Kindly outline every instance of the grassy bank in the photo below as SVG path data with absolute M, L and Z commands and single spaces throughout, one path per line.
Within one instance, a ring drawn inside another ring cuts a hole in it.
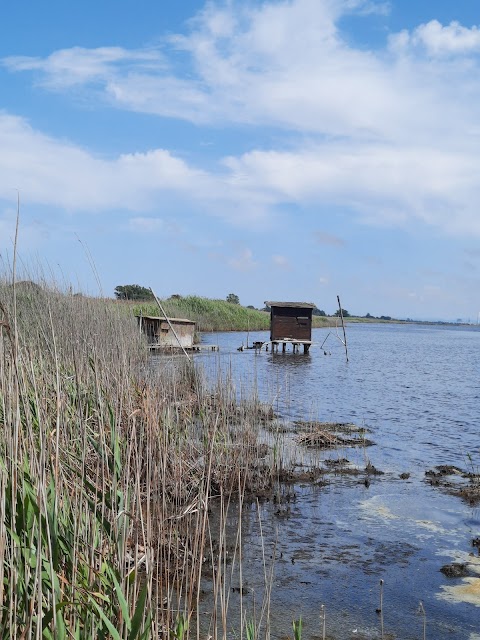
M 210 299 L 197 296 L 187 296 L 179 298 L 168 298 L 161 301 L 168 316 L 173 317 L 182 317 L 194 320 L 197 324 L 197 330 L 201 332 L 218 331 L 243 331 L 268 330 L 270 323 L 270 314 L 266 312 L 248 308 L 221 300 Z M 154 303 L 143 303 L 119 302 L 120 305 L 126 305 L 136 314 L 158 316 L 160 312 L 158 306 Z M 313 316 L 313 327 L 328 327 L 335 326 L 335 317 Z
M 234 304 L 221 300 L 210 299 L 197 296 L 187 296 L 179 298 L 169 298 L 161 301 L 169 317 L 180 317 L 195 320 L 198 331 L 230 331 L 265 330 L 269 328 L 270 317 L 268 313 L 244 307 L 238 304 Z M 159 307 L 154 303 L 146 303 L 138 304 L 126 303 L 131 304 L 135 313 L 141 312 L 145 315 L 159 316 Z
M 122 306 L 32 286 L 13 287 L 6 283 L 0 284 L 0 596 L 0 628 L 3 638 L 127 638 L 200 637 L 200 620 L 207 620 L 213 637 L 226 633 L 228 623 L 226 522 L 233 512 L 239 522 L 244 498 L 270 488 L 282 465 L 278 457 L 265 459 L 264 445 L 259 444 L 258 431 L 271 414 L 253 398 L 238 405 L 230 380 L 219 380 L 215 388 L 207 388 L 200 373 L 183 360 L 165 360 L 153 371 L 132 314 L 125 314 Z M 214 601 L 210 623 L 198 607 L 204 574 L 213 579 Z M 242 536 L 238 537 L 229 559 L 238 557 Z M 217 516 L 212 520 L 212 505 Z

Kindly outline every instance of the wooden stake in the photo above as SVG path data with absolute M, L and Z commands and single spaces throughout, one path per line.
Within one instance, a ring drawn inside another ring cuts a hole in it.
M 384 640 L 384 628 L 383 607 L 383 593 L 384 581 L 382 578 L 380 581 L 380 609 L 381 631 L 381 640 Z
M 345 328 L 344 322 L 343 313 L 339 296 L 337 294 L 337 299 L 339 307 L 341 322 L 342 322 L 342 326 L 344 338 L 344 344 L 346 356 L 346 361 L 348 362 L 349 360 L 348 355 L 347 342 Z

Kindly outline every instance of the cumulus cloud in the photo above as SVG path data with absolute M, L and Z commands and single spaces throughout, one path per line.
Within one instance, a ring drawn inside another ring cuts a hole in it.
M 106 159 L 31 129 L 25 121 L 0 115 L 0 195 L 11 185 L 25 186 L 25 192 L 36 202 L 57 204 L 68 209 L 104 210 L 116 206 L 146 212 L 166 192 L 192 200 L 200 212 L 223 216 L 234 224 L 267 223 L 271 214 L 284 205 L 315 206 L 323 210 L 332 205 L 357 214 L 363 222 L 378 225 L 405 225 L 418 220 L 448 232 L 480 235 L 480 223 L 476 209 L 480 194 L 477 177 L 480 169 L 478 106 L 480 102 L 479 29 L 454 22 L 447 26 L 433 20 L 410 31 L 393 34 L 383 48 L 375 50 L 353 45 L 343 32 L 341 19 L 348 13 L 364 14 L 387 11 L 386 3 L 362 0 L 303 0 L 208 4 L 190 23 L 189 32 L 165 38 L 158 47 L 132 50 L 116 47 L 92 49 L 75 48 L 58 51 L 45 58 L 9 57 L 3 63 L 12 71 L 32 71 L 45 86 L 67 90 L 73 85 L 93 90 L 118 107 L 213 126 L 241 125 L 277 127 L 275 147 L 216 159 L 219 165 L 203 172 L 163 148 Z M 249 264 L 248 254 L 243 256 L 237 264 Z M 288 142 L 280 137 L 286 131 Z
M 154 149 L 143 152 L 123 154 L 113 157 L 102 157 L 68 141 L 60 140 L 34 129 L 25 119 L 0 112 L 0 197 L 11 202 L 16 196 L 15 188 L 19 188 L 24 202 L 57 207 L 70 212 L 105 212 L 114 209 L 125 211 L 148 212 L 165 205 L 166 198 L 173 208 L 181 209 L 185 204 L 194 205 L 199 215 L 206 213 L 226 219 L 235 225 L 246 226 L 254 222 L 261 228 L 270 215 L 268 210 L 276 203 L 272 195 L 245 184 L 232 173 L 228 175 L 221 166 L 218 172 L 207 172 L 192 166 L 165 149 Z M 158 224 L 140 215 L 134 223 L 137 227 Z
M 110 159 L 97 156 L 74 144 L 58 140 L 35 130 L 22 118 L 0 113 L 0 196 L 11 201 L 14 187 L 20 189 L 23 201 L 56 206 L 73 211 L 83 210 L 100 211 L 113 208 L 130 209 L 147 209 L 155 203 L 160 193 L 181 191 L 190 187 L 199 193 L 208 189 L 208 177 L 200 171 L 189 167 L 185 162 L 164 149 L 156 149 L 142 153 L 124 154 Z
M 439 21 L 434 19 L 427 23 L 420 25 L 411 32 L 404 30 L 398 34 L 392 35 L 390 39 L 390 47 L 397 52 L 405 51 L 414 47 L 424 48 L 428 55 L 435 56 L 442 56 L 454 54 L 480 53 L 480 30 L 476 25 L 469 28 L 462 25 L 457 21 L 452 21 L 449 25 L 443 26 Z
M 349 46 L 342 38 L 336 23 L 345 13 L 383 10 L 385 4 L 360 0 L 296 0 L 291 2 L 266 2 L 258 6 L 236 2 L 220 6 L 209 2 L 192 23 L 192 30 L 186 35 L 176 35 L 163 42 L 163 52 L 106 48 L 87 50 L 78 47 L 53 53 L 46 58 L 8 58 L 3 61 L 10 70 L 36 71 L 44 85 L 69 89 L 72 83 L 103 87 L 105 97 L 122 108 L 169 117 L 181 118 L 198 123 L 220 124 L 226 122 L 273 125 L 307 131 L 344 135 L 355 130 L 375 131 L 385 119 L 383 115 L 386 111 L 401 118 L 402 102 L 390 69 L 379 56 Z M 177 52 L 189 57 L 191 68 L 187 76 L 176 73 L 175 62 Z
M 468 122 L 469 109 L 464 107 L 465 92 L 470 92 L 469 100 L 479 97 L 478 85 L 464 84 L 466 69 L 419 64 L 417 60 L 404 60 L 405 51 L 420 44 L 430 52 L 468 52 L 480 49 L 480 31 L 475 27 L 467 28 L 455 22 L 445 27 L 434 19 L 411 32 L 404 31 L 390 37 L 390 57 L 384 52 L 352 46 L 339 27 L 339 21 L 347 13 L 385 12 L 385 3 L 362 0 L 295 0 L 284 2 L 270 0 L 259 5 L 236 2 L 221 4 L 209 3 L 197 16 L 187 34 L 169 36 L 158 47 L 129 50 L 118 46 L 89 49 L 75 47 L 54 52 L 45 58 L 19 56 L 5 58 L 2 63 L 12 71 L 32 71 L 45 86 L 68 90 L 74 85 L 103 91 L 104 98 L 121 108 L 219 126 L 227 122 L 274 126 L 312 134 L 397 140 L 438 132 L 445 125 L 445 119 Z M 176 67 L 177 55 L 186 56 L 187 72 Z
M 395 226 L 406 224 L 412 217 L 430 225 L 436 225 L 446 231 L 480 234 L 480 220 L 477 214 L 477 206 L 480 190 L 476 177 L 480 169 L 480 158 L 474 149 L 458 151 L 418 145 L 393 147 L 371 143 L 358 144 L 355 148 L 343 142 L 332 142 L 296 152 L 253 152 L 228 161 L 234 175 L 241 175 L 245 187 L 274 194 L 276 201 L 331 204 L 355 210 L 366 223 Z

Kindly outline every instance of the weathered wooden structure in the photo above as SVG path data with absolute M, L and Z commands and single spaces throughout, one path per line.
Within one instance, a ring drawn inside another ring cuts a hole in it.
M 268 301 L 264 303 L 271 309 L 270 314 L 270 339 L 272 346 L 272 351 L 278 351 L 279 345 L 283 346 L 281 351 L 285 352 L 287 344 L 291 344 L 294 353 L 298 352 L 301 345 L 303 345 L 304 353 L 308 353 L 310 347 L 312 343 L 312 320 L 313 310 L 316 305 L 312 303 L 298 302 L 274 302 Z
M 151 349 L 182 349 L 194 349 L 195 325 L 195 321 L 179 318 L 171 318 L 148 316 L 137 316 L 139 326 L 146 336 L 149 345 Z

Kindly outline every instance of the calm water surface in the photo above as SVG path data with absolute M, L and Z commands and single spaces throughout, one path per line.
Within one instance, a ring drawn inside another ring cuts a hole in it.
M 241 333 L 203 335 L 203 342 L 220 345 L 220 353 L 197 356 L 208 374 L 215 377 L 219 369 L 231 372 L 239 394 L 248 395 L 255 387 L 264 401 L 271 402 L 284 421 L 312 419 L 353 422 L 370 428 L 375 445 L 365 451 L 347 450 L 340 453 L 364 468 L 366 457 L 386 474 L 373 479 L 368 489 L 359 477 L 331 477 L 327 487 L 295 486 L 296 499 L 281 513 L 269 501 L 246 512 L 244 525 L 244 577 L 251 590 L 242 603 L 250 612 L 261 600 L 263 578 L 260 520 L 268 562 L 274 541 L 276 549 L 272 595 L 272 637 L 291 636 L 291 619 L 303 616 L 305 637 L 321 636 L 320 605 L 327 605 L 327 638 L 380 638 L 379 581 L 384 579 L 384 614 L 385 636 L 410 639 L 423 637 L 423 620 L 417 609 L 422 600 L 427 617 L 427 638 L 434 640 L 480 640 L 480 563 L 472 555 L 471 539 L 480 535 L 480 511 L 425 483 L 425 471 L 441 464 L 480 468 L 479 418 L 480 376 L 480 331 L 475 327 L 396 325 L 349 325 L 347 331 L 350 362 L 346 363 L 342 344 L 331 334 L 322 350 L 319 346 L 328 334 L 327 328 L 314 330 L 314 343 L 309 356 L 236 350 L 247 338 Z M 479 579 L 448 579 L 439 571 L 442 565 L 452 562 L 470 562 Z M 266 332 L 249 335 L 249 341 L 267 339 Z M 340 454 L 329 451 L 321 454 L 328 459 Z M 408 480 L 398 478 L 403 471 L 411 474 Z M 238 596 L 232 595 L 232 608 L 238 605 Z

